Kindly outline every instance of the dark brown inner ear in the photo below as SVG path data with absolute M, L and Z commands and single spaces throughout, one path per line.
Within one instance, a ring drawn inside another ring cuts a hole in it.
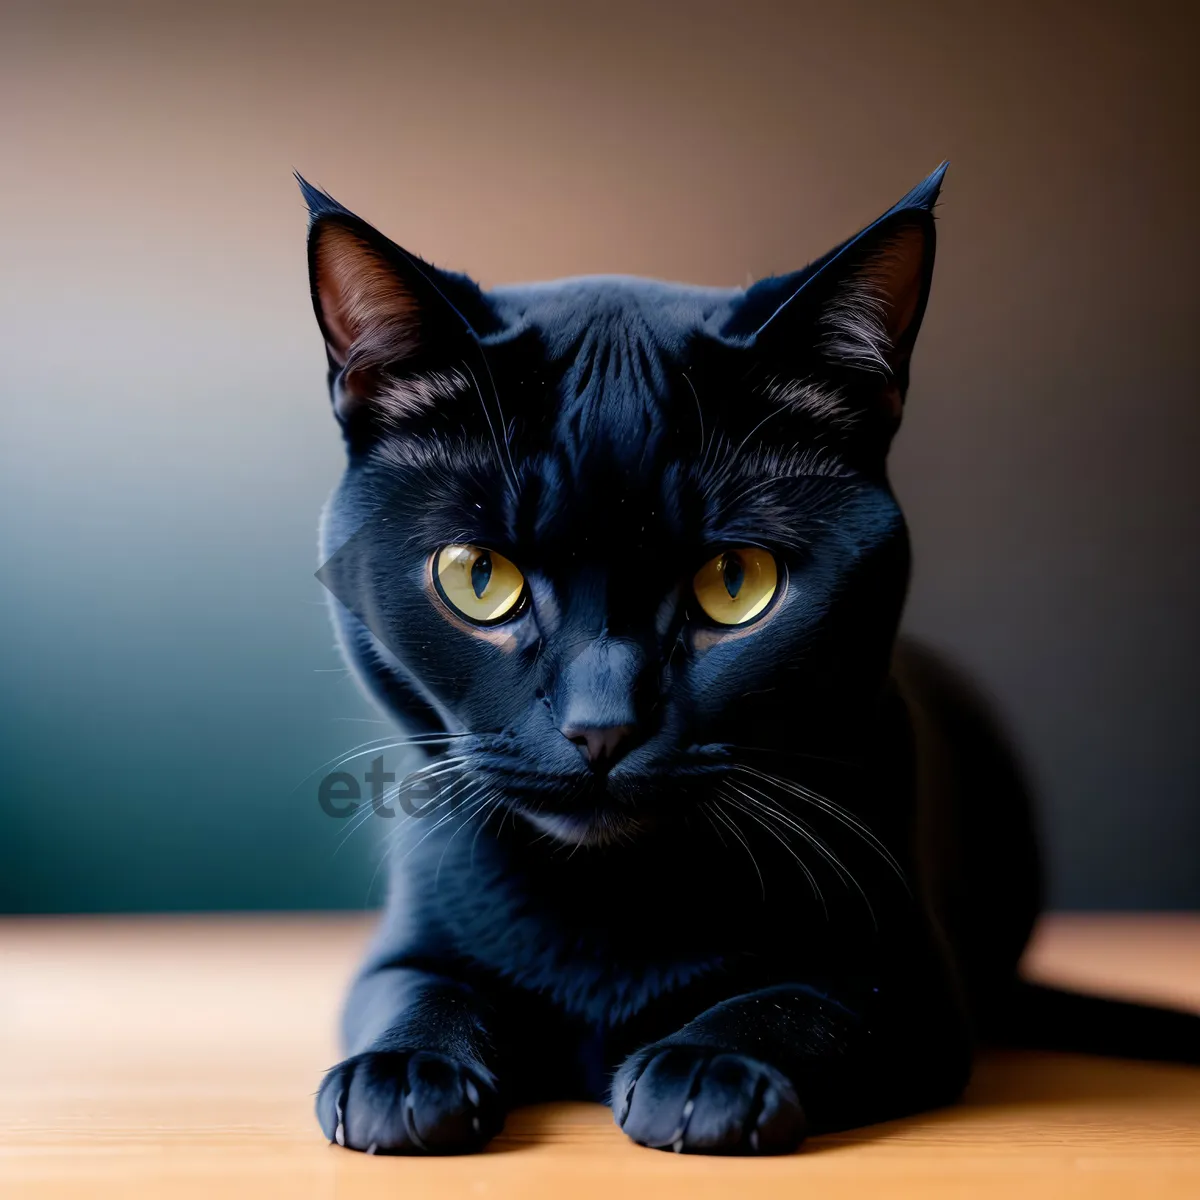
M 881 321 L 891 353 L 904 352 L 911 348 L 907 343 L 907 335 L 917 315 L 924 283 L 926 243 L 925 231 L 913 225 L 907 225 L 898 230 L 881 244 L 879 248 L 868 260 L 862 279 L 879 304 Z
M 820 322 L 823 328 L 822 349 L 831 361 L 846 367 L 873 372 L 883 377 L 883 403 L 893 417 L 899 418 L 907 385 L 908 362 L 919 327 L 929 270 L 932 232 L 923 222 L 908 219 L 881 233 L 876 240 L 858 252 L 856 261 L 838 280 L 823 307 Z
M 331 357 L 340 366 L 345 366 L 354 347 L 386 340 L 391 355 L 400 360 L 417 351 L 421 340 L 419 305 L 415 297 L 386 254 L 352 228 L 334 219 L 321 222 L 313 231 L 312 264 L 314 298 Z

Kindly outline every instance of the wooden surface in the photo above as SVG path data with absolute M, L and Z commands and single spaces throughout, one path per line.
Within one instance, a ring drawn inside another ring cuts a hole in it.
M 372 1158 L 325 1145 L 311 1113 L 311 1093 L 336 1053 L 331 1034 L 340 992 L 368 928 L 360 918 L 24 919 L 0 921 L 0 1196 L 26 1198 L 330 1198 L 519 1198 L 523 1200 L 657 1197 L 942 1198 L 1200 1197 L 1200 1069 L 1028 1054 L 990 1057 L 981 1063 L 966 1102 L 955 1108 L 812 1142 L 798 1155 L 774 1160 L 718 1160 L 645 1151 L 627 1142 L 600 1106 L 562 1105 L 516 1112 L 490 1152 L 470 1158 L 430 1160 Z M 1124 918 L 1057 917 L 1045 923 L 1030 958 L 1037 975 L 1092 989 L 1200 1007 L 1200 916 Z

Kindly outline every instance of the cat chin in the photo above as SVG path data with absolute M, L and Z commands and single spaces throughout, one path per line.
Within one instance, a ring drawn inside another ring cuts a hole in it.
M 565 814 L 541 812 L 521 809 L 520 814 L 542 834 L 562 844 L 580 847 L 601 848 L 631 841 L 649 826 L 645 819 L 601 809 L 582 813 Z

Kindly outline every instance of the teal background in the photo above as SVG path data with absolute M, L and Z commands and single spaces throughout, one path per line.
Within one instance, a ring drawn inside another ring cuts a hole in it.
M 362 907 L 374 895 L 378 827 L 355 831 L 319 811 L 313 770 L 385 730 L 340 666 L 315 571 L 317 516 L 342 464 L 304 272 L 304 213 L 290 172 L 295 167 L 413 250 L 492 283 L 604 270 L 729 285 L 803 264 L 879 214 L 945 157 L 952 161 L 941 207 L 939 263 L 893 469 L 913 529 L 917 569 L 907 623 L 967 666 L 997 698 L 1041 796 L 1055 905 L 1074 907 L 1200 907 L 1200 407 L 1195 359 L 1198 301 L 1197 13 L 1149 3 L 883 4 L 357 4 L 323 5 L 6 4 L 0 12 L 0 909 L 17 912 Z
M 46 411 L 19 415 L 18 438 L 39 450 L 39 475 L 54 485 L 30 490 L 20 463 L 5 463 L 0 503 L 11 519 L 5 526 L 6 585 L 0 598 L 4 664 L 0 757 L 4 763 L 4 836 L 0 843 L 0 905 L 21 911 L 41 911 L 360 906 L 367 901 L 375 839 L 360 835 L 338 848 L 346 829 L 320 812 L 309 773 L 335 754 L 385 733 L 340 666 L 315 569 L 315 516 L 341 460 L 323 401 L 315 348 L 268 347 L 264 352 L 292 362 L 287 379 L 276 366 L 229 381 L 220 403 L 233 418 L 240 406 L 253 415 L 220 431 L 210 419 L 208 381 L 188 387 L 173 364 L 97 386 L 94 361 L 58 363 L 56 386 L 96 404 L 96 425 L 83 429 L 82 404 L 65 432 Z M 309 402 L 296 410 L 263 397 L 282 385 Z M 117 439 L 109 405 L 138 413 Z M 167 421 L 154 411 L 166 402 L 173 408 Z

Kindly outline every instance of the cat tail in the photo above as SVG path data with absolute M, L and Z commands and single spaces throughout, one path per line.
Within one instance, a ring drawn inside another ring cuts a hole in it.
M 1071 1052 L 1153 1061 L 1200 1065 L 1200 1014 L 1088 995 L 1018 980 L 1004 1003 L 994 1006 L 982 1032 L 989 1043 L 1013 1047 Z

